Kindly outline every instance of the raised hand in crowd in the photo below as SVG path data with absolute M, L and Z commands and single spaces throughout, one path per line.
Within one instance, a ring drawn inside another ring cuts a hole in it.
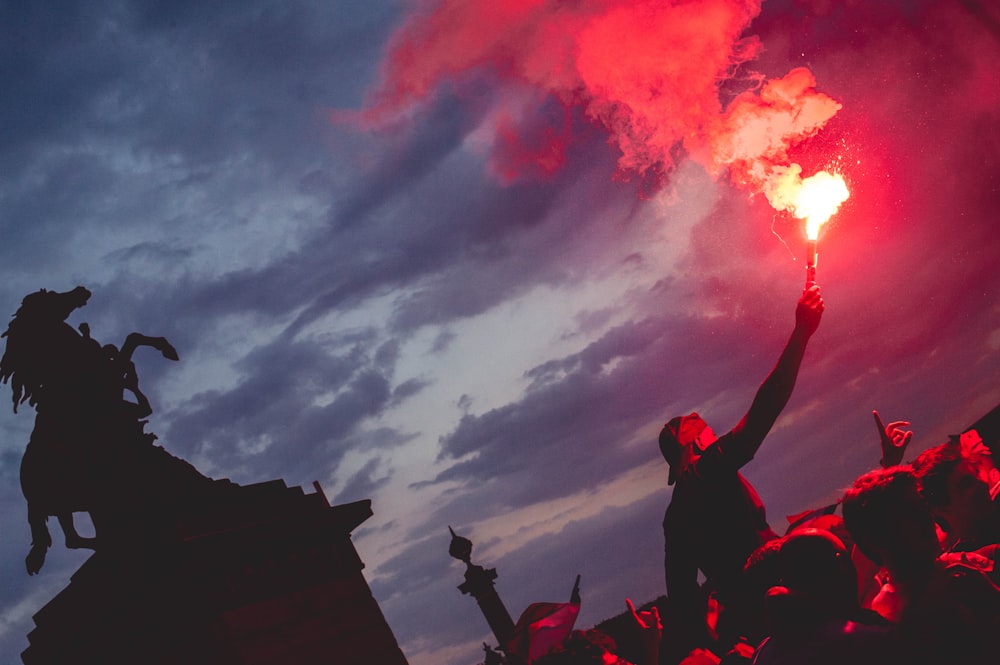
M 901 464 L 905 451 L 913 436 L 913 432 L 906 429 L 912 424 L 908 421 L 894 421 L 885 426 L 877 410 L 873 410 L 873 415 L 880 439 L 881 453 L 880 466 L 886 468 Z

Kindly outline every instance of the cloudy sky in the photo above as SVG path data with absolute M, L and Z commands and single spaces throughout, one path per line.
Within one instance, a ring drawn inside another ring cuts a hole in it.
M 70 322 L 87 321 L 98 340 L 119 342 L 133 329 L 170 338 L 182 358 L 175 364 L 143 349 L 135 355 L 160 443 L 207 474 L 246 484 L 278 478 L 308 488 L 317 479 L 335 504 L 371 498 L 375 515 L 353 534 L 367 580 L 412 665 L 472 665 L 492 638 L 472 599 L 457 592 L 463 566 L 448 557 L 449 525 L 475 542 L 474 561 L 499 569 L 497 587 L 514 617 L 530 602 L 566 600 L 576 574 L 582 574 L 582 627 L 663 593 L 661 518 L 670 495 L 655 436 L 668 417 L 698 409 L 720 432 L 736 424 L 787 339 L 804 276 L 801 222 L 769 205 L 757 162 L 738 151 L 739 128 L 776 129 L 738 123 L 735 110 L 770 97 L 788 105 L 783 118 L 806 126 L 777 129 L 784 143 L 760 148 L 765 171 L 793 164 L 842 172 L 852 194 L 820 236 L 819 278 L 828 310 L 807 352 L 794 397 L 746 474 L 759 490 L 778 531 L 788 515 L 828 501 L 879 458 L 871 411 L 914 422 L 913 455 L 976 420 L 1000 402 L 997 211 L 1000 206 L 1000 12 L 988 2 L 823 0 L 499 2 L 495 1 L 92 1 L 52 3 L 0 2 L 0 310 L 12 314 L 29 291 L 86 285 L 94 297 Z M 33 418 L 0 408 L 0 663 L 18 663 L 34 613 L 60 590 L 88 554 L 54 547 L 41 575 L 28 578 L 23 562 L 30 540 L 17 469 Z M 783 80 L 798 67 L 814 106 L 789 100 L 766 81 Z

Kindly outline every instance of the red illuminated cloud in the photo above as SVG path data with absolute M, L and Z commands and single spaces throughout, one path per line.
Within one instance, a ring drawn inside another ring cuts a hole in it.
M 818 131 L 841 106 L 815 89 L 816 81 L 803 67 L 763 85 L 753 76 L 746 85 L 760 88 L 742 93 L 725 109 L 720 99 L 719 84 L 731 80 L 739 66 L 756 57 L 762 48 L 756 37 L 743 35 L 761 8 L 757 0 L 699 0 L 691 1 L 613 0 L 570 3 L 540 0 L 438 0 L 411 15 L 392 38 L 382 70 L 381 84 L 371 92 L 365 117 L 373 126 L 403 116 L 446 83 L 458 85 L 474 72 L 488 72 L 500 81 L 499 111 L 492 116 L 495 170 L 507 181 L 525 173 L 546 174 L 561 165 L 570 136 L 568 126 L 537 121 L 542 103 L 524 104 L 524 97 L 553 100 L 567 106 L 576 106 L 610 133 L 610 140 L 620 151 L 620 173 L 656 178 L 672 171 L 679 146 L 714 175 L 729 172 L 736 184 L 762 192 L 775 164 L 787 165 L 787 149 Z

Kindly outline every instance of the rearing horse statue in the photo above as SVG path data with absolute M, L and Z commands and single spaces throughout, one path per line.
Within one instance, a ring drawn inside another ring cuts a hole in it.
M 56 516 L 64 533 L 67 548 L 96 548 L 106 517 L 120 540 L 129 538 L 129 525 L 146 506 L 181 505 L 178 496 L 216 483 L 152 443 L 156 435 L 144 432 L 145 419 L 153 410 L 140 388 L 131 355 L 140 346 L 154 347 L 167 359 L 178 360 L 177 353 L 165 338 L 131 333 L 120 349 L 110 344 L 102 346 L 90 336 L 89 326 L 81 324 L 79 332 L 65 322 L 70 313 L 86 304 L 92 293 L 80 285 L 68 292 L 39 291 L 26 296 L 3 336 L 8 340 L 0 365 L 0 380 L 11 383 L 15 413 L 25 401 L 36 410 L 35 426 L 21 462 L 21 485 L 27 504 L 33 544 L 25 561 L 29 575 L 40 571 L 52 539 L 46 524 L 48 516 Z M 98 538 L 80 537 L 73 524 L 73 512 L 90 512 Z M 135 401 L 124 398 L 129 392 Z

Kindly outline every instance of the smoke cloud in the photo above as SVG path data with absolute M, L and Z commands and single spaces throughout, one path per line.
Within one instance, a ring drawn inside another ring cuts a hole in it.
M 841 105 L 818 90 L 811 71 L 797 67 L 781 78 L 767 81 L 743 70 L 763 49 L 757 37 L 744 34 L 761 9 L 759 0 L 582 0 L 570 3 L 553 0 L 438 0 L 421 5 L 392 36 L 379 84 L 370 94 L 364 118 L 374 126 L 401 118 L 443 86 L 460 87 L 473 71 L 495 75 L 502 108 L 491 121 L 494 169 L 505 179 L 550 173 L 561 165 L 572 136 L 566 116 L 543 109 L 554 100 L 566 108 L 576 107 L 609 132 L 609 140 L 619 149 L 618 173 L 661 184 L 685 154 L 716 177 L 727 174 L 734 183 L 756 193 L 774 193 L 789 185 L 800 187 L 800 170 L 788 163 L 788 150 L 818 132 Z M 720 88 L 739 84 L 745 89 L 724 105 Z

